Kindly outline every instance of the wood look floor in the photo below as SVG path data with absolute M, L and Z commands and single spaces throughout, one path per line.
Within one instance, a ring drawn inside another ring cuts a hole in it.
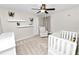
M 47 55 L 48 54 L 47 50 L 48 50 L 47 46 L 48 48 L 48 42 L 47 38 L 41 38 L 38 36 L 34 36 L 34 37 L 27 39 L 22 40 L 17 42 L 16 43 L 17 47 L 16 45 L 16 51 L 17 55 Z

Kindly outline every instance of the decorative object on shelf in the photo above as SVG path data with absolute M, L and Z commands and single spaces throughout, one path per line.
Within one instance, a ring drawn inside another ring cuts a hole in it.
M 20 26 L 20 24 L 21 23 L 17 22 L 17 26 Z
M 31 18 L 30 21 L 33 22 L 33 18 Z
M 31 21 L 30 25 L 34 24 L 33 23 L 33 18 L 30 18 L 30 23 Z
M 14 17 L 15 13 L 16 12 L 13 12 L 9 11 L 8 14 L 10 17 Z

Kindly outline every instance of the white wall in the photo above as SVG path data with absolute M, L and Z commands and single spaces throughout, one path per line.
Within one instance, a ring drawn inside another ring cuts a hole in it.
M 34 25 L 33 25 L 34 27 L 28 27 L 28 28 L 17 28 L 17 25 L 16 22 L 8 22 L 8 19 L 10 19 L 10 17 L 8 16 L 8 11 L 9 11 L 9 9 L 0 9 L 0 17 L 1 17 L 1 21 L 2 21 L 2 29 L 3 29 L 3 32 L 15 32 L 15 36 L 16 36 L 16 41 L 20 40 L 20 39 L 24 39 L 32 36 L 39 33 L 36 31 L 35 30 L 37 30 L 37 27 L 34 26 L 37 26 L 39 24 L 37 23 L 38 18 L 35 16 L 31 14 L 29 14 L 26 12 L 26 13 L 23 13 L 23 12 L 17 11 L 15 10 L 15 16 L 14 19 L 25 19 L 28 20 L 30 17 L 33 17 L 34 18 Z M 34 30 L 34 29 L 36 29 Z M 28 23 L 28 22 L 27 23 Z
M 34 17 L 33 27 L 33 31 L 34 35 L 38 35 L 39 33 L 39 21 L 38 17 Z
M 75 8 L 74 8 L 67 10 L 62 11 L 51 15 L 51 31 L 54 32 L 60 31 L 63 30 L 74 31 L 79 32 L 79 7 Z
M 1 22 L 1 18 L 0 20 L 0 34 L 2 33 L 2 29 Z

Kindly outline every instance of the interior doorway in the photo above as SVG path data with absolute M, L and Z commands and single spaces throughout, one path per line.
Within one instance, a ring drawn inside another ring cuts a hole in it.
M 51 25 L 50 22 L 51 24 L 50 20 L 50 16 L 40 16 L 39 19 L 39 26 L 45 26 L 45 27 L 49 34 L 51 31 L 50 32 L 51 27 L 50 29 Z

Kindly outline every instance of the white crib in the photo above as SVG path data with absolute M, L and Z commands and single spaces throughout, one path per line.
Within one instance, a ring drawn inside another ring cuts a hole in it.
M 48 55 L 75 55 L 77 44 L 77 33 L 76 32 L 62 31 L 60 33 L 56 33 L 52 35 L 49 35 L 48 40 Z

